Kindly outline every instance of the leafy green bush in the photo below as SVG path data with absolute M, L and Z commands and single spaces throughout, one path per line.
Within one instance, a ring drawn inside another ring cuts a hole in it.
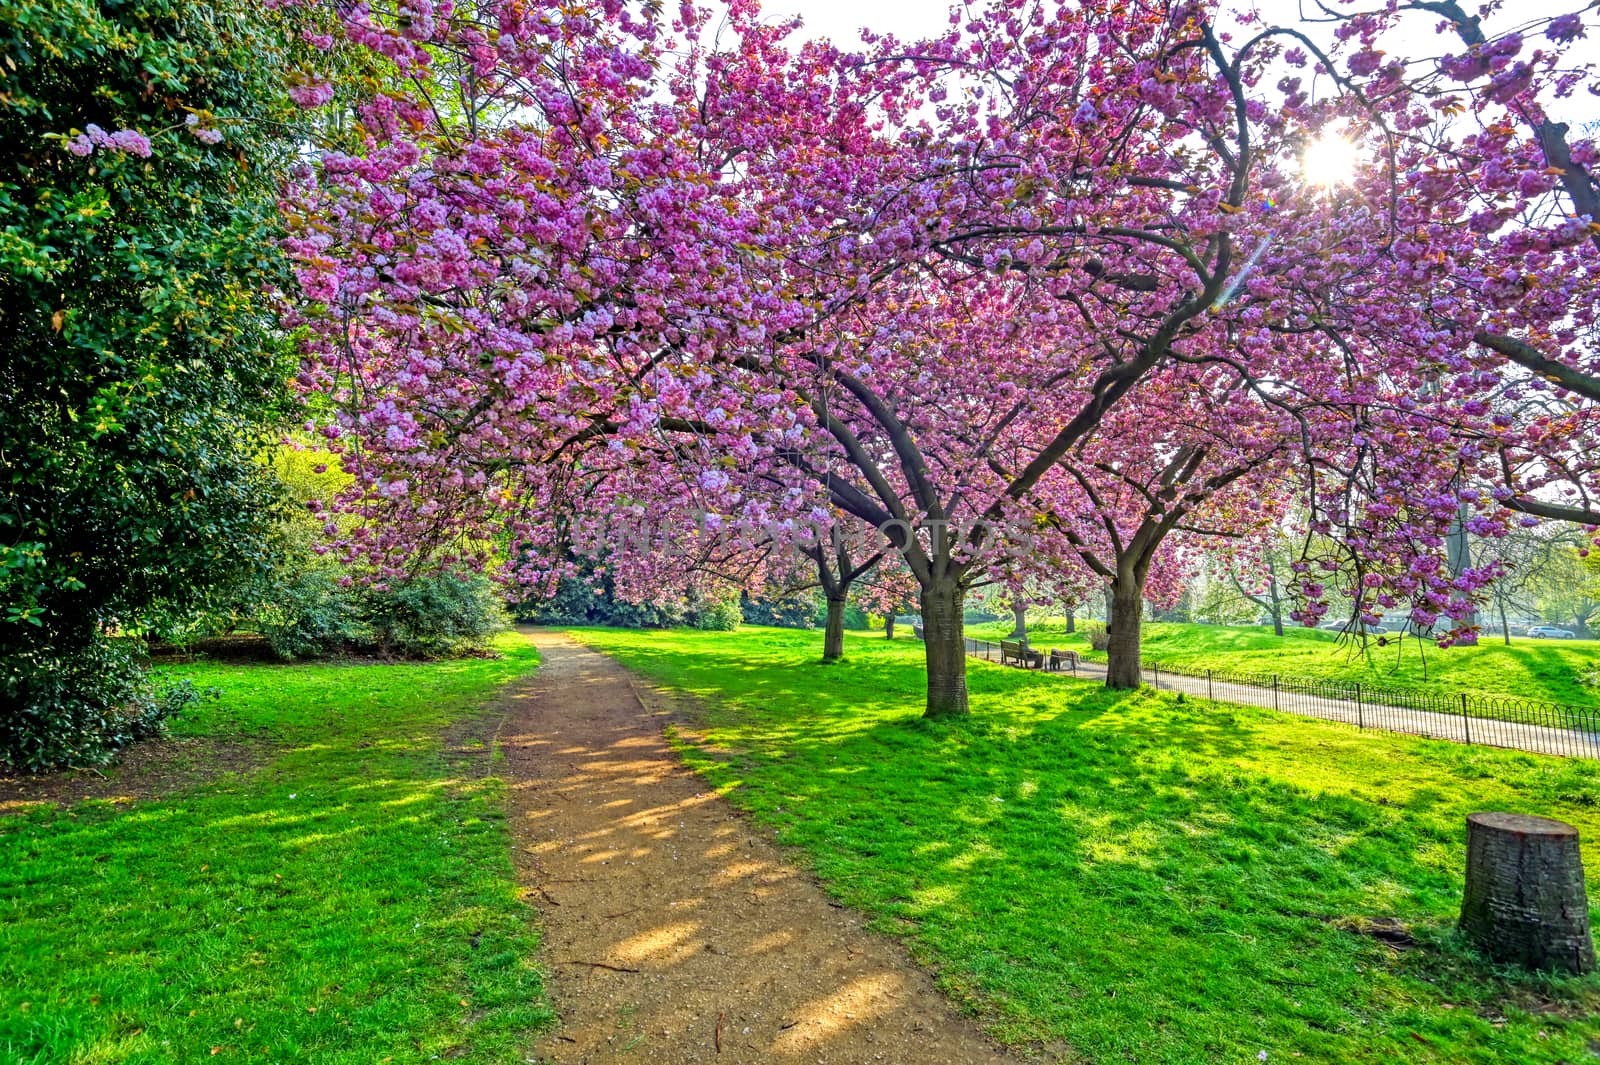
M 381 587 L 344 586 L 333 569 L 311 568 L 286 578 L 267 593 L 256 614 L 255 626 L 279 657 L 288 660 L 325 657 L 342 654 L 367 654 L 405 658 L 440 658 L 478 652 L 509 622 L 495 585 L 485 577 L 438 574 L 419 577 Z
M 689 622 L 692 627 L 703 630 L 722 631 L 732 631 L 738 628 L 743 619 L 738 599 L 729 598 L 718 601 L 702 601 L 691 604 L 689 615 Z
M 283 579 L 267 593 L 256 617 L 256 626 L 278 656 L 284 659 L 314 658 L 337 654 L 352 646 L 371 642 L 371 629 L 362 621 L 357 594 L 341 586 L 332 570 L 309 569 Z
M 187 680 L 161 685 L 143 671 L 141 653 L 136 640 L 99 637 L 82 646 L 58 651 L 39 649 L 28 655 L 7 656 L 0 665 L 0 699 L 22 710 L 0 716 L 0 763 L 31 772 L 62 765 L 85 766 L 103 763 L 122 745 L 162 733 L 170 716 L 206 695 Z
M 517 603 L 515 613 L 518 620 L 547 625 L 598 625 L 631 629 L 685 627 L 724 631 L 736 628 L 744 618 L 736 596 L 719 599 L 706 598 L 691 591 L 683 601 L 660 603 L 633 603 L 618 597 L 611 573 L 596 574 L 594 560 L 578 560 L 581 576 L 561 579 L 552 595 Z M 815 610 L 808 599 L 805 610 Z
M 1078 621 L 1076 627 L 1078 632 L 1087 639 L 1092 649 L 1096 651 L 1106 651 L 1109 645 L 1109 637 L 1104 622 L 1092 620 Z
M 493 584 L 483 576 L 466 577 L 450 574 L 440 574 L 411 579 L 382 589 L 369 589 L 362 594 L 361 619 L 369 629 L 372 648 L 380 654 L 408 658 L 437 658 L 482 651 L 492 636 L 506 627 L 509 619 Z
M 755 625 L 799 629 L 812 629 L 817 626 L 819 613 L 816 593 L 805 592 L 782 598 L 771 599 L 751 597 L 747 592 L 741 596 L 741 614 L 743 622 Z

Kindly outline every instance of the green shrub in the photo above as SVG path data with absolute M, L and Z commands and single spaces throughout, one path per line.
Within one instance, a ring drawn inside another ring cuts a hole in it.
M 38 771 L 62 765 L 86 766 L 104 763 L 116 750 L 132 742 L 162 733 L 169 716 L 204 697 L 189 680 L 163 685 L 144 672 L 141 648 L 135 640 L 98 637 L 79 647 L 61 651 L 36 649 L 0 660 L 0 698 L 8 712 L 0 714 L 0 761 L 24 771 Z
M 1078 633 L 1084 636 L 1088 641 L 1091 648 L 1096 651 L 1104 651 L 1108 649 L 1109 639 L 1105 622 L 1090 620 L 1078 621 L 1076 626 Z
M 437 658 L 483 651 L 492 637 L 508 625 L 508 617 L 494 584 L 485 577 L 441 574 L 412 579 L 383 588 L 369 589 L 363 593 L 361 616 L 369 630 L 372 649 L 382 655 L 412 658 Z
M 689 616 L 689 620 L 692 627 L 703 630 L 722 631 L 732 631 L 738 628 L 743 619 L 740 603 L 737 599 L 730 598 L 711 602 L 700 601 L 691 605 Z
M 279 657 L 287 660 L 358 654 L 421 659 L 448 657 L 482 651 L 508 621 L 496 587 L 486 577 L 440 574 L 418 577 L 381 587 L 344 586 L 333 569 L 310 569 L 291 576 L 270 589 L 257 612 L 255 625 Z
M 328 656 L 371 642 L 371 629 L 362 621 L 357 593 L 341 586 L 332 570 L 309 569 L 285 578 L 269 590 L 257 614 L 256 625 L 277 656 L 287 660 Z
M 765 626 L 799 629 L 814 629 L 818 624 L 817 596 L 812 590 L 780 598 L 765 598 L 753 597 L 747 592 L 741 594 L 741 618 L 744 623 Z
M 277 200 L 284 168 L 298 158 L 316 120 L 291 101 L 284 72 L 313 51 L 298 32 L 318 15 L 237 0 L 140 0 L 8 0 L 0 8 L 0 385 L 0 463 L 7 481 L 0 522 L 0 758 L 28 767 L 97 761 L 139 727 L 144 687 L 139 658 L 106 641 L 108 632 L 146 631 L 154 616 L 202 609 L 217 590 L 265 569 L 277 492 L 253 456 L 280 431 L 292 368 L 288 338 L 265 291 L 290 279 Z M 115 145 L 88 140 L 95 128 L 132 138 Z
M 594 560 L 578 559 L 580 576 L 562 579 L 551 594 L 517 603 L 514 611 L 519 621 L 548 625 L 595 625 L 634 629 L 683 627 L 725 631 L 737 628 L 741 621 L 749 620 L 741 609 L 739 596 L 732 594 L 720 599 L 707 598 L 693 591 L 681 598 L 671 597 L 656 603 L 635 603 L 619 597 L 610 571 L 596 575 Z M 812 597 L 806 597 L 801 601 L 803 614 L 813 612 Z M 763 624 L 779 622 L 756 621 Z

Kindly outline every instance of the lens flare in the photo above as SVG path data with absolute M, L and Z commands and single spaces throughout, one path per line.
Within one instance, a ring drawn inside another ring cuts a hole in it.
M 1359 159 L 1357 146 L 1347 139 L 1336 135 L 1324 135 L 1307 146 L 1302 156 L 1301 167 L 1302 177 L 1306 182 L 1326 188 L 1332 188 L 1351 183 L 1354 179 Z

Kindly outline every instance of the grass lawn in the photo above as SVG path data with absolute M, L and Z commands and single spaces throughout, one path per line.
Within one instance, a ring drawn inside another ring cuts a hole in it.
M 1269 627 L 1146 623 L 1142 631 L 1145 660 L 1178 669 L 1273 673 L 1374 684 L 1491 693 L 1530 699 L 1593 705 L 1600 701 L 1600 693 L 1580 683 L 1583 672 L 1600 664 L 1600 641 L 1514 638 L 1508 647 L 1499 637 L 1484 638 L 1478 646 L 1441 649 L 1412 639 L 1380 649 L 1374 643 L 1365 657 L 1350 645 L 1338 643 L 1337 634 L 1307 629 L 1287 629 L 1284 638 L 1275 637 Z M 1088 652 L 1082 635 L 1065 635 L 1063 622 L 1053 621 L 1030 627 L 1030 641 L 1035 647 L 1069 647 Z M 968 626 L 968 635 L 996 641 L 1011 631 L 1011 621 Z M 1091 660 L 1104 660 L 1104 653 L 1090 653 Z
M 0 818 L 0 1063 L 54 1063 L 247 1061 L 328 1065 L 420 1062 L 443 1056 L 473 1062 L 523 1062 L 531 1031 L 551 1019 L 533 958 L 532 912 L 517 897 L 501 800 L 480 706 L 500 685 L 535 668 L 538 655 L 521 637 L 507 636 L 500 657 L 433 664 L 271 666 L 195 665 L 174 670 L 223 693 L 175 722 L 176 735 L 258 743 L 257 767 L 140 803 L 94 801 Z
M 1584 833 L 1592 899 L 1600 899 L 1600 764 L 1379 735 L 1248 708 L 1218 710 L 1155 692 L 1110 693 L 1090 684 L 974 662 L 969 674 L 975 715 L 957 723 L 923 722 L 920 646 L 852 634 L 842 665 L 819 664 L 821 634 L 749 628 L 733 633 L 578 630 L 575 635 L 656 681 L 703 698 L 696 726 L 682 737 L 686 758 L 716 786 L 809 860 L 830 891 L 909 943 L 952 994 L 1009 1043 L 1055 1048 L 1082 1062 L 1181 1063 L 1325 1062 L 1549 1063 L 1593 1061 L 1600 1044 L 1600 977 L 1555 979 L 1497 971 L 1469 954 L 1454 931 L 1464 859 L 1464 815 L 1487 808 L 1542 813 L 1575 823 Z M 1399 951 L 1363 932 L 1374 918 L 1398 918 L 1417 942 Z

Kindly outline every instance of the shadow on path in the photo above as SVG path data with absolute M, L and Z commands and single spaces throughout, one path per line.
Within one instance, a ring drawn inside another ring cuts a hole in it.
M 519 877 L 542 914 L 551 993 L 563 1023 L 540 1045 L 541 1061 L 579 1063 L 620 1059 L 655 1062 L 1002 1063 L 1014 1060 L 957 1013 L 898 944 L 865 930 L 857 913 L 840 908 L 682 764 L 662 737 L 665 715 L 644 709 L 620 665 L 558 633 L 531 632 L 544 660 L 536 676 L 507 692 L 509 715 L 502 731 Z

